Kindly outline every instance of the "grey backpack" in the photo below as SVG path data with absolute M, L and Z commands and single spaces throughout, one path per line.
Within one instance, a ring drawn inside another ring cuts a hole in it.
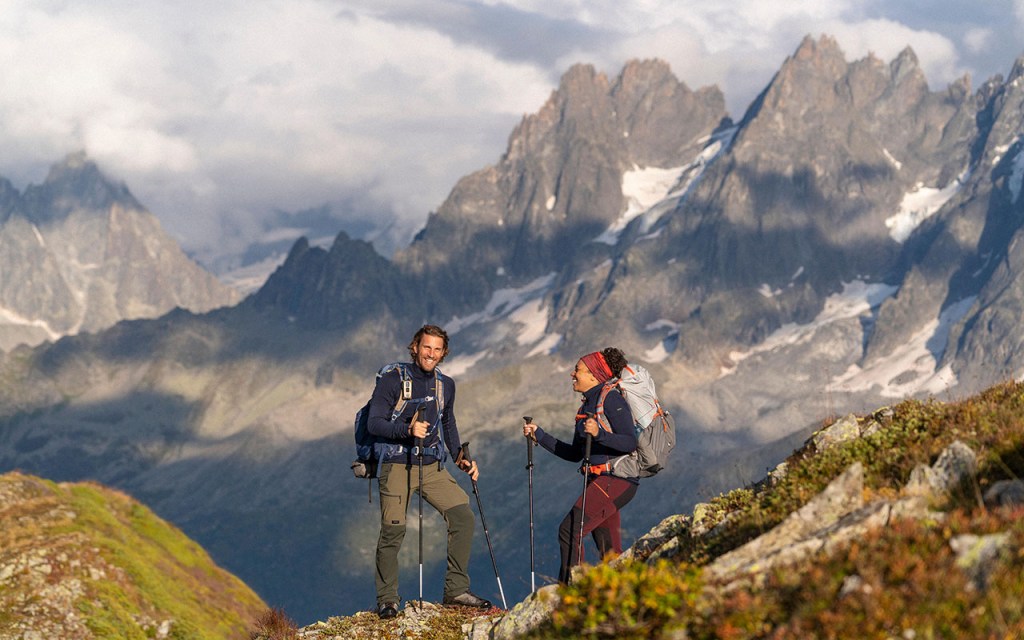
M 638 446 L 634 452 L 612 459 L 608 463 L 612 474 L 622 478 L 651 477 L 665 468 L 669 456 L 676 444 L 675 422 L 670 413 L 662 407 L 658 401 L 654 382 L 647 370 L 639 365 L 627 365 L 622 371 L 621 377 L 606 383 L 598 403 L 597 420 L 603 429 L 610 431 L 610 426 L 604 418 L 603 411 L 604 398 L 612 388 L 617 388 L 625 398 L 634 418 Z

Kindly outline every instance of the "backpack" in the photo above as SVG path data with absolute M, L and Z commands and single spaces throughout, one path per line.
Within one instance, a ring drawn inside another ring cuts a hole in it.
M 380 464 L 384 457 L 384 443 L 376 436 L 368 431 L 368 418 L 371 399 L 356 412 L 354 422 L 354 434 L 356 453 L 356 460 L 350 465 L 355 477 L 370 479 L 377 477 Z M 389 421 L 393 422 L 400 416 L 410 402 L 417 402 L 412 397 L 412 380 L 409 371 L 409 363 L 396 362 L 380 367 L 375 378 L 375 387 L 382 376 L 396 369 L 400 372 L 402 383 L 402 393 L 392 411 Z M 419 403 L 436 399 L 439 421 L 444 407 L 444 392 L 437 368 L 434 368 L 436 398 L 430 397 L 419 399 Z M 388 445 L 394 448 L 402 449 L 401 445 Z M 438 454 L 443 454 L 443 447 L 439 447 Z
M 661 407 L 656 394 L 655 384 L 648 371 L 640 365 L 628 365 L 621 371 L 621 377 L 606 382 L 600 396 L 595 417 L 601 427 L 611 433 L 611 427 L 604 416 L 603 405 L 607 394 L 613 389 L 618 389 L 628 403 L 634 419 L 637 441 L 637 447 L 634 452 L 608 460 L 610 474 L 623 478 L 650 477 L 665 468 L 669 456 L 676 444 L 675 422 L 670 413 Z

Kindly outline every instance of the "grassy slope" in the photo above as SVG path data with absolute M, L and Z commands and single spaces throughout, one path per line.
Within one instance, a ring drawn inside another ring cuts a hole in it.
M 20 552 L 46 558 L 50 567 L 45 581 L 50 585 L 66 580 L 75 595 L 73 606 L 75 616 L 94 637 L 127 639 L 153 637 L 160 622 L 170 620 L 170 638 L 245 638 L 246 630 L 266 607 L 244 583 L 215 565 L 203 549 L 137 501 L 121 493 L 90 483 L 58 484 L 14 472 L 0 477 L 4 492 L 22 499 L 8 500 L 3 511 L 3 559 Z M 5 615 L 0 618 L 0 637 L 22 625 L 35 629 L 60 627 L 63 621 L 33 619 L 47 610 L 27 606 L 35 596 L 16 591 L 32 587 L 25 573 L 0 585 L 0 601 L 4 602 Z M 69 613 L 50 610 L 51 615 Z

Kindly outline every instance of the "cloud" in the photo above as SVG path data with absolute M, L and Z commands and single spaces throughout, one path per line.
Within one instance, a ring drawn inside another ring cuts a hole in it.
M 510 131 L 524 114 L 537 112 L 570 64 L 587 61 L 612 76 L 631 58 L 663 58 L 692 89 L 715 83 L 725 92 L 731 113 L 737 118 L 805 35 L 834 34 L 851 60 L 873 52 L 884 60 L 912 45 L 933 88 L 986 61 L 980 56 L 1004 55 L 1013 32 L 1004 15 L 1012 9 L 1024 23 L 1024 0 L 982 11 L 969 26 L 936 18 L 961 3 L 917 0 L 932 10 L 870 0 L 796 0 L 784 3 L 738 0 L 728 4 L 673 0 L 338 0 L 235 0 L 183 4 L 146 0 L 94 0 L 84 3 L 7 0 L 0 16 L 0 63 L 6 74 L 0 96 L 0 173 L 22 187 L 42 180 L 48 165 L 70 152 L 85 148 L 115 179 L 122 179 L 188 248 L 212 260 L 220 254 L 238 252 L 282 223 L 282 211 L 301 212 L 330 204 L 339 229 L 396 223 L 392 242 L 408 238 L 462 176 L 499 159 Z
M 226 233 L 246 233 L 259 227 L 259 218 L 274 209 L 300 209 L 362 193 L 363 213 L 421 219 L 444 198 L 458 176 L 483 165 L 481 150 L 496 160 L 509 129 L 525 113 L 536 109 L 550 91 L 551 80 L 546 71 L 458 42 L 433 29 L 338 10 L 337 4 L 310 0 L 281 3 L 218 3 L 180 15 L 158 3 L 128 4 L 113 2 L 45 9 L 32 2 L 14 3 L 0 19 L 0 60 L 11 73 L 0 96 L 4 147 L 22 152 L 3 161 L 0 174 L 20 176 L 17 164 L 42 167 L 81 147 L 110 172 L 122 178 L 186 245 L 196 249 Z M 480 131 L 488 132 L 484 147 Z
M 989 28 L 971 28 L 965 32 L 963 40 L 966 47 L 972 53 L 980 53 L 989 49 L 995 37 L 994 31 Z
M 929 80 L 940 85 L 950 82 L 964 72 L 952 39 L 929 28 L 920 28 L 873 14 L 881 9 L 872 2 L 861 0 L 799 0 L 775 4 L 760 0 L 736 0 L 727 4 L 676 0 L 647 0 L 625 3 L 612 0 L 519 0 L 509 3 L 488 0 L 487 5 L 506 6 L 548 17 L 571 16 L 594 33 L 606 34 L 599 47 L 583 39 L 556 61 L 561 69 L 581 59 L 593 62 L 609 73 L 616 73 L 629 58 L 659 57 L 668 61 L 677 75 L 693 88 L 715 83 L 725 92 L 731 114 L 738 117 L 806 34 L 816 37 L 825 33 L 836 37 L 850 61 L 871 53 L 888 60 L 908 45 L 913 47 Z

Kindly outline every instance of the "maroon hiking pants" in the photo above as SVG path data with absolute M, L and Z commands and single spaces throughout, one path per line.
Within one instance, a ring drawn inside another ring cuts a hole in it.
M 581 523 L 583 535 L 592 534 L 599 556 L 604 557 L 608 552 L 622 553 L 620 530 L 620 511 L 634 496 L 637 490 L 637 484 L 608 474 L 591 478 L 587 486 L 585 512 L 584 511 L 582 494 L 560 524 L 559 531 L 559 542 L 561 557 L 559 581 L 566 584 L 569 580 L 571 568 L 577 564 L 582 556 Z

